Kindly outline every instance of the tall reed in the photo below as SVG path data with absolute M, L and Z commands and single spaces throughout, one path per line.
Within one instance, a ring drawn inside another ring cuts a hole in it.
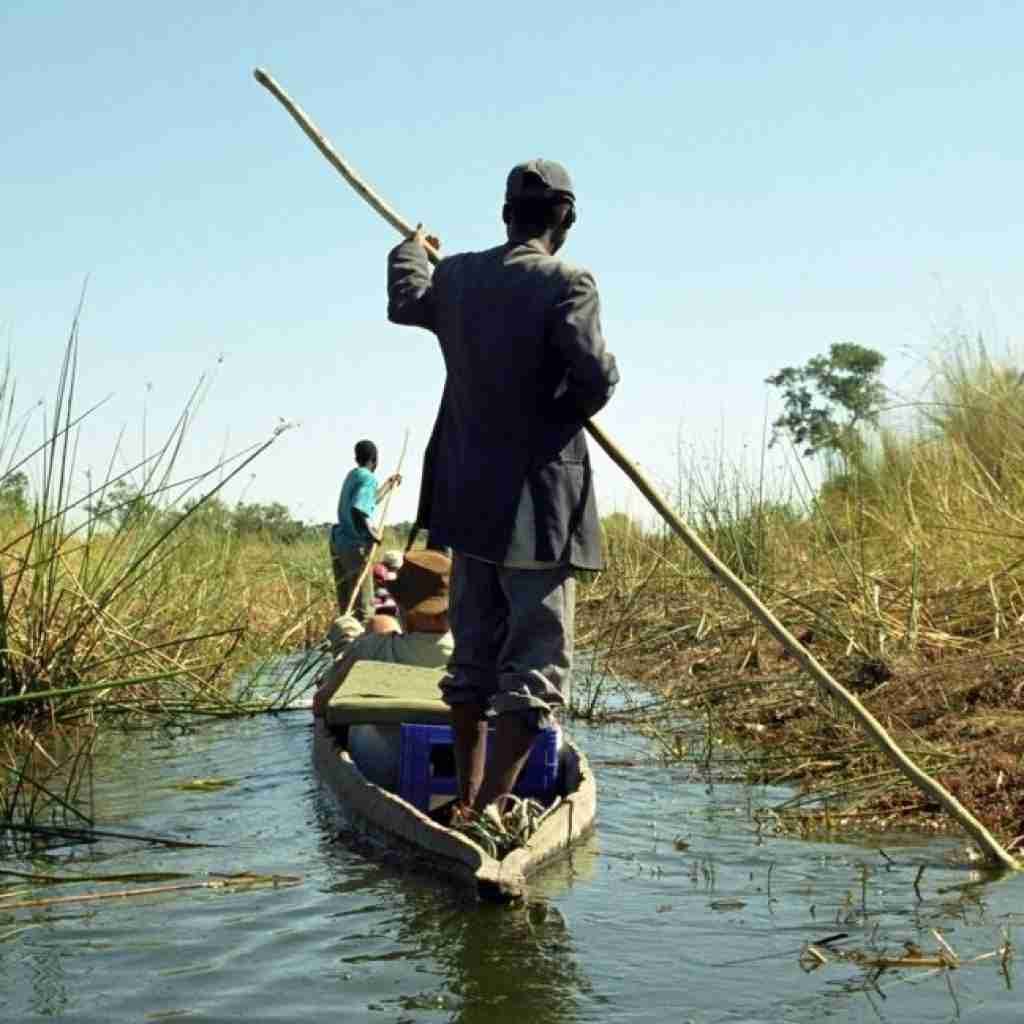
M 844 465 L 825 465 L 823 475 L 797 471 L 798 491 L 765 484 L 764 477 L 721 464 L 709 475 L 706 464 L 686 465 L 672 490 L 709 545 L 765 598 L 775 611 L 905 744 L 972 794 L 982 814 L 1005 833 L 1024 818 L 1024 749 L 1014 724 L 1024 709 L 1024 419 L 1018 368 L 994 360 L 982 344 L 966 342 L 938 359 L 930 393 L 918 404 L 915 422 L 902 430 L 888 429 Z M 917 802 L 887 775 L 869 786 L 852 785 L 884 769 L 859 742 L 855 729 L 806 681 L 674 540 L 612 519 L 608 533 L 609 569 L 583 588 L 580 607 L 581 637 L 615 673 L 643 680 L 661 696 L 642 704 L 632 719 L 664 738 L 665 751 L 690 749 L 678 740 L 697 721 L 709 722 L 733 743 L 761 749 L 765 777 L 800 781 L 813 797 L 848 792 L 850 808 Z
M 77 789 L 97 732 L 114 717 L 243 711 L 232 684 L 240 669 L 280 653 L 308 647 L 322 636 L 331 614 L 326 539 L 313 534 L 288 544 L 249 533 L 242 537 L 204 512 L 230 482 L 281 436 L 280 426 L 264 441 L 187 477 L 177 469 L 204 386 L 201 381 L 163 442 L 123 472 L 111 472 L 83 492 L 76 490 L 78 430 L 94 409 L 78 413 L 76 399 L 80 323 L 76 316 L 66 344 L 53 404 L 45 411 L 44 440 L 35 448 L 26 445 L 26 421 L 15 414 L 13 374 L 0 374 L 0 458 L 7 467 L 0 476 L 0 724 L 0 817 L 8 821 L 34 818 L 44 809 L 59 815 L 82 814 Z M 20 495 L 26 471 L 39 482 L 31 502 L 2 499 Z M 117 440 L 109 465 L 122 461 Z

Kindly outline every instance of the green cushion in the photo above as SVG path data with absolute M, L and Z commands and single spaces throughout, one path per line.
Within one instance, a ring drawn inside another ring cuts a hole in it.
M 325 718 L 328 725 L 339 726 L 354 724 L 450 724 L 449 708 L 440 699 L 439 683 L 446 670 L 360 660 L 354 665 L 344 683 L 334 695 L 327 706 Z

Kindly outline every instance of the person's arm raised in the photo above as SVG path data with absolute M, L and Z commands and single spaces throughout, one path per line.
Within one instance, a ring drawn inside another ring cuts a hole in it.
M 402 478 L 401 474 L 396 473 L 388 477 L 381 486 L 377 493 L 377 501 L 381 500 L 394 488 L 400 486 L 402 482 Z
M 435 330 L 435 314 L 432 273 L 425 242 L 429 243 L 436 251 L 440 248 L 440 242 L 436 237 L 426 235 L 420 223 L 412 236 L 391 250 L 388 257 L 388 319 L 396 324 L 422 327 L 429 330 Z

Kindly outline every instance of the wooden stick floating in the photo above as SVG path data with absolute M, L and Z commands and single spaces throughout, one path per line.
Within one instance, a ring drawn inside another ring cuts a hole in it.
M 144 887 L 113 892 L 89 893 L 72 896 L 25 900 L 9 903 L 0 902 L 0 911 L 25 908 L 119 899 L 187 890 L 267 887 L 282 888 L 301 884 L 303 880 L 300 876 L 270 876 L 240 875 L 203 881 Z

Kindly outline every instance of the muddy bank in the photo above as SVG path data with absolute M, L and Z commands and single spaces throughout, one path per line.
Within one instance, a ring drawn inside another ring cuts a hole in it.
M 578 613 L 580 642 L 599 650 L 595 667 L 640 685 L 625 695 L 625 706 L 611 710 L 599 699 L 590 710 L 595 716 L 627 721 L 655 739 L 667 760 L 690 763 L 698 775 L 794 785 L 799 794 L 779 810 L 773 827 L 804 832 L 819 830 L 946 829 L 952 824 L 939 807 L 914 788 L 866 741 L 856 722 L 824 695 L 772 638 L 737 613 L 725 620 L 712 606 L 655 609 L 625 595 L 584 593 Z M 849 651 L 808 625 L 797 630 L 800 639 L 838 680 L 854 692 L 902 748 L 955 795 L 1006 844 L 1024 832 L 1024 657 L 1018 640 L 993 641 L 967 652 L 954 648 L 870 657 Z

